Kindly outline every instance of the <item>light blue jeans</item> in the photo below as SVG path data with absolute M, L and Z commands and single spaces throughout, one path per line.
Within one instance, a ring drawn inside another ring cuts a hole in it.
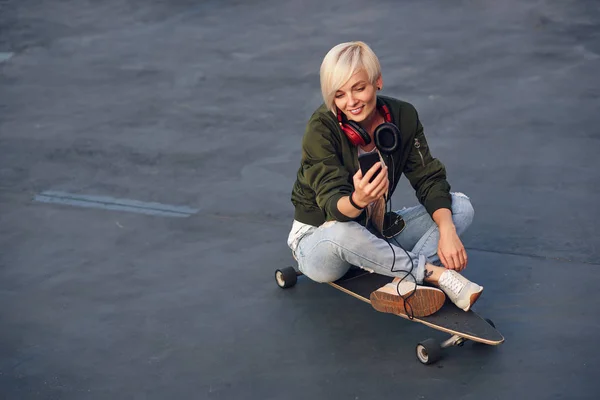
M 357 222 L 343 222 L 331 221 L 313 229 L 300 239 L 295 254 L 300 271 L 312 280 L 318 282 L 332 282 L 342 277 L 353 265 L 383 275 L 395 277 L 404 277 L 410 270 L 417 283 L 421 284 L 424 277 L 424 267 L 426 262 L 439 265 L 440 261 L 437 252 L 439 237 L 438 227 L 422 205 L 396 211 L 403 217 L 406 224 L 405 229 L 388 243 L 383 239 L 379 238 Z M 473 220 L 474 210 L 468 197 L 461 193 L 452 193 L 452 216 L 458 235 L 463 234 Z

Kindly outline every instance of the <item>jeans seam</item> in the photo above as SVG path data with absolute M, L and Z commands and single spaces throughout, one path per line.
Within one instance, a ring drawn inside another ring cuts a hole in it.
M 433 229 L 431 229 L 431 231 L 421 246 L 420 247 L 418 252 L 417 250 L 416 252 L 416 248 L 417 247 L 413 248 L 413 253 L 418 254 L 423 254 L 419 251 L 427 246 L 432 237 L 434 232 L 436 231 L 437 227 Z M 426 258 L 429 256 L 425 255 Z

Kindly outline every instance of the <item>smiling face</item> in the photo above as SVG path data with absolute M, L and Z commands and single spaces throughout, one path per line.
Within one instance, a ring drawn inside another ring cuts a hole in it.
M 381 76 L 376 80 L 375 84 L 371 83 L 367 73 L 363 68 L 356 73 L 340 88 L 336 91 L 334 100 L 336 107 L 346 115 L 347 119 L 360 123 L 371 118 L 376 113 L 377 88 L 382 86 L 382 80 Z

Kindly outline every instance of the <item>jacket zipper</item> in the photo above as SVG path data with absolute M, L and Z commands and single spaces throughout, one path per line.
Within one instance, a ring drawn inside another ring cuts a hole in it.
M 424 159 L 422 154 L 420 150 L 420 143 L 417 137 L 416 139 L 415 137 L 414 142 L 414 146 L 417 150 L 420 156 L 423 168 L 425 166 Z

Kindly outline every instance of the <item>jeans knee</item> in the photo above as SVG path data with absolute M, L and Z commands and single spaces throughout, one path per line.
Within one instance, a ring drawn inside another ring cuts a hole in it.
M 328 221 L 320 226 L 317 232 L 313 233 L 309 238 L 310 242 L 300 243 L 298 260 L 300 269 L 307 277 L 316 282 L 323 283 L 336 281 L 341 278 L 348 270 L 350 266 L 345 260 L 343 253 L 344 249 L 351 249 L 360 244 L 361 232 L 365 228 L 353 221 L 348 222 Z
M 335 281 L 341 278 L 347 272 L 349 265 L 340 258 L 338 246 L 331 239 L 325 239 L 317 242 L 306 254 L 302 253 L 298 260 L 300 269 L 310 280 L 320 283 L 326 283 Z
M 318 283 L 328 283 L 333 282 L 341 278 L 345 274 L 341 274 L 341 275 L 334 270 L 330 270 L 324 267 L 317 269 L 310 268 L 303 272 L 304 276 L 305 275 L 311 280 Z
M 458 192 L 452 194 L 452 207 L 453 219 L 459 234 L 463 232 L 470 226 L 473 220 L 474 216 L 474 209 L 469 197 L 462 193 Z

